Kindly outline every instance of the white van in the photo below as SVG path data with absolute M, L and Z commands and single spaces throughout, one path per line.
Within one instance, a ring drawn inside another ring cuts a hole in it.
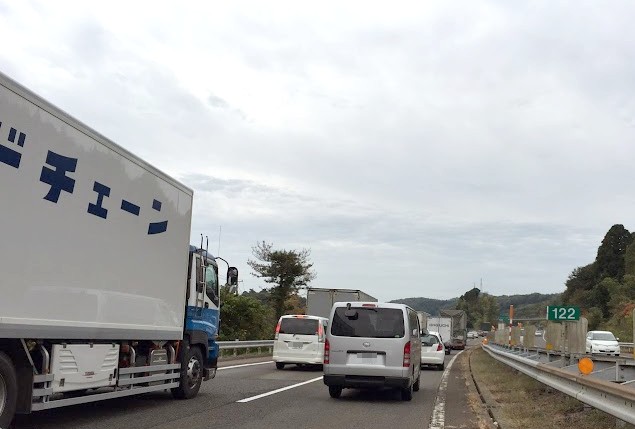
M 412 400 L 412 391 L 419 391 L 420 383 L 421 338 L 419 322 L 416 311 L 403 304 L 368 302 L 336 302 L 331 311 L 326 338 L 324 360 L 324 382 L 329 388 L 329 395 L 334 398 L 340 397 L 343 388 L 373 388 L 390 387 L 400 389 L 402 400 Z
M 328 322 L 327 318 L 308 315 L 285 315 L 280 318 L 276 327 L 273 350 L 273 360 L 276 364 L 276 369 L 283 369 L 286 364 L 310 364 L 319 365 L 323 363 L 324 354 L 325 334 Z

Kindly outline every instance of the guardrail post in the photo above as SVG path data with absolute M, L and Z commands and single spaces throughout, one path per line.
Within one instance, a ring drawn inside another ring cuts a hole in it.
M 234 347 L 233 355 L 236 356 L 237 356 L 237 350 L 239 349 L 235 348 Z M 236 342 L 240 341 L 238 340 L 240 339 L 235 339 Z

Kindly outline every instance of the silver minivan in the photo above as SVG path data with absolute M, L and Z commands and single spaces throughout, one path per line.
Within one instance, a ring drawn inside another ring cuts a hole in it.
M 333 305 L 330 315 L 324 351 L 324 383 L 328 386 L 330 397 L 339 398 L 343 388 L 379 388 L 386 387 L 400 389 L 402 399 L 408 401 L 412 399 L 412 392 L 420 389 L 420 375 L 421 343 L 419 321 L 415 310 L 403 304 L 368 302 L 338 302 Z

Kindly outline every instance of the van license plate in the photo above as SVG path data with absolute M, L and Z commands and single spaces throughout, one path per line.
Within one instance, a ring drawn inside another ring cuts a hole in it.
M 303 343 L 301 342 L 291 342 L 290 345 L 291 348 L 296 349 L 301 349 L 303 347 Z
M 377 353 L 358 353 L 357 357 L 361 359 L 376 359 L 377 357 Z

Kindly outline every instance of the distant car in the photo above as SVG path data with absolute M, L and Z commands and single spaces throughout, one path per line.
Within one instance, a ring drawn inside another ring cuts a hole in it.
M 454 350 L 464 350 L 465 348 L 465 340 L 461 338 L 453 338 L 451 341 L 451 348 Z
M 620 347 L 617 338 L 609 331 L 588 331 L 586 338 L 586 352 L 593 354 L 602 354 L 620 356 Z
M 440 370 L 444 370 L 445 355 L 450 353 L 445 351 L 446 350 L 441 337 L 438 332 L 431 331 L 421 337 L 421 366 L 428 365 L 432 365 Z
M 467 338 L 470 339 L 477 339 L 478 337 L 478 332 L 476 331 L 469 331 L 467 334 Z

